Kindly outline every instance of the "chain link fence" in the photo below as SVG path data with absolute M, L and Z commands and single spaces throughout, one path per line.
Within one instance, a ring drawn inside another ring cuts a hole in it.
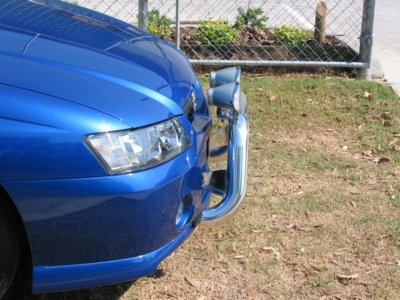
M 148 11 L 158 10 L 160 15 L 164 15 L 172 21 L 170 34 L 161 37 L 167 41 L 176 45 L 196 64 L 247 65 L 292 66 L 315 66 L 352 67 L 369 69 L 372 49 L 375 0 L 251 0 L 245 1 L 233 0 L 83 0 L 74 0 L 80 5 L 109 15 L 135 25 L 139 24 L 140 15 L 144 15 L 147 21 Z M 243 8 L 244 12 L 249 8 L 263 10 L 257 18 L 268 17 L 268 21 L 262 22 L 265 28 L 249 27 L 240 29 L 234 40 L 213 42 L 206 39 L 200 34 L 206 24 L 200 21 L 214 21 L 207 25 L 218 27 L 216 21 L 221 19 L 222 26 L 235 24 L 239 16 L 239 7 Z M 316 20 L 316 11 L 318 3 L 323 4 L 326 8 L 325 18 L 321 21 L 326 29 L 326 35 L 323 41 L 317 42 L 314 35 L 318 20 Z M 304 35 L 305 39 L 293 43 L 296 32 Z M 146 11 L 140 13 L 140 8 Z M 359 53 L 360 49 L 366 53 Z

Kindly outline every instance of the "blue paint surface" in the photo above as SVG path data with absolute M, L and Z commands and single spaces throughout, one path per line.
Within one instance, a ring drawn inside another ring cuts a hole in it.
M 207 171 L 208 140 L 211 130 L 211 116 L 202 89 L 190 64 L 181 52 L 163 41 L 133 26 L 86 9 L 58 1 L 44 0 L 0 0 L 0 130 L 0 184 L 7 192 L 19 211 L 30 243 L 34 267 L 34 291 L 43 292 L 105 284 L 137 278 L 155 271 L 158 263 L 178 247 L 189 235 L 209 200 L 210 194 L 202 190 L 202 172 Z M 95 156 L 84 144 L 83 139 L 90 134 L 137 129 L 173 118 L 177 118 L 191 140 L 191 147 L 177 156 L 155 167 L 121 175 L 109 175 Z M 194 91 L 198 108 L 188 116 L 182 109 Z M 176 215 L 181 201 L 185 201 L 185 222 L 176 226 Z

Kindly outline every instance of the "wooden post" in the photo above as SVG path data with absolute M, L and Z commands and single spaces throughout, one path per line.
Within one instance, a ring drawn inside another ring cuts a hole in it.
M 319 1 L 316 8 L 316 19 L 315 24 L 314 39 L 320 44 L 322 44 L 325 40 L 326 27 L 327 7 L 325 1 Z

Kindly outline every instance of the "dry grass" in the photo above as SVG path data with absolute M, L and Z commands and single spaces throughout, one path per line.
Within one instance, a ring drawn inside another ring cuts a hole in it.
M 76 292 L 36 296 L 35 299 L 279 299 L 400 299 L 400 140 L 400 113 L 399 100 L 389 89 L 378 84 L 339 78 L 327 78 L 311 76 L 257 77 L 248 76 L 242 81 L 249 100 L 251 125 L 249 173 L 247 199 L 240 212 L 232 221 L 222 227 L 211 230 L 197 230 L 178 251 L 162 262 L 157 276 L 142 278 L 130 285 L 118 285 Z

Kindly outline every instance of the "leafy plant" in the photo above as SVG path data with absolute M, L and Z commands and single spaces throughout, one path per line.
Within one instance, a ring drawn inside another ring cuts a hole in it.
M 227 44 L 232 42 L 237 39 L 238 35 L 237 29 L 230 25 L 227 20 L 220 19 L 216 20 L 206 19 L 208 20 L 200 20 L 200 27 L 197 29 L 195 31 L 196 38 L 202 41 L 206 41 L 209 44 Z
M 308 40 L 312 38 L 313 34 L 312 31 L 300 28 L 299 27 L 298 25 L 287 25 L 283 24 L 279 27 L 273 30 L 273 34 L 283 43 L 292 46 L 299 46 L 303 44 Z
M 171 34 L 171 30 L 170 26 L 172 23 L 172 19 L 169 18 L 165 15 L 161 15 L 159 11 L 160 10 L 154 9 L 148 12 L 148 32 L 149 32 L 154 35 L 159 36 L 163 36 Z
M 237 10 L 239 14 L 236 18 L 236 20 L 234 26 L 236 28 L 242 30 L 246 28 L 258 28 L 264 30 L 266 29 L 266 26 L 263 24 L 269 20 L 269 16 L 263 15 L 263 11 L 261 7 L 256 8 L 252 8 L 248 7 L 246 12 L 242 7 L 239 6 Z
M 62 0 L 65 2 L 75 5 L 79 5 L 78 1 L 74 0 Z

